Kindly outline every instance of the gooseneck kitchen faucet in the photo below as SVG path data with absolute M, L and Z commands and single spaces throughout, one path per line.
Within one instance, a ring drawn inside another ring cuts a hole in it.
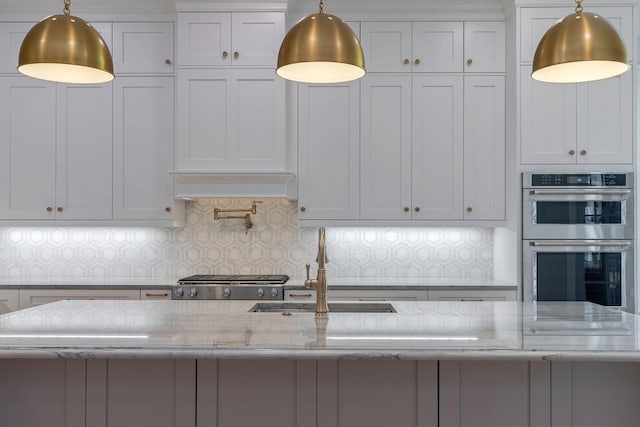
M 315 312 L 316 316 L 326 316 L 329 312 L 326 299 L 327 287 L 325 264 L 329 262 L 326 254 L 325 231 L 324 227 L 320 227 L 319 232 L 318 251 L 316 259 L 318 266 L 316 279 L 310 279 L 309 275 L 310 265 L 306 263 L 306 269 L 307 277 L 305 281 L 305 288 L 316 289 L 316 299 Z

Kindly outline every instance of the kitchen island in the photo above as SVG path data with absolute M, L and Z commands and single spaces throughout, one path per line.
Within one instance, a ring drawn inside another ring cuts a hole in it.
M 391 302 L 394 312 L 332 312 L 325 318 L 304 311 L 250 312 L 256 301 L 62 301 L 0 316 L 0 413 L 7 425 L 92 426 L 230 426 L 254 424 L 280 426 L 549 426 L 632 425 L 640 419 L 640 322 L 637 316 L 610 308 L 584 303 L 448 302 Z

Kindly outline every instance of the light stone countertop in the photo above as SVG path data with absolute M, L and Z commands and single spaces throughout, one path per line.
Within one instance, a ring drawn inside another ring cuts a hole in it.
M 515 290 L 518 286 L 514 283 L 484 279 L 444 278 L 330 278 L 328 280 L 329 289 L 344 290 L 416 290 L 439 289 L 472 289 Z M 143 288 L 166 289 L 173 287 L 177 282 L 177 278 L 4 278 L 0 278 L 0 289 L 38 288 L 43 289 L 139 289 Z M 285 288 L 294 289 L 304 287 L 304 279 L 292 278 L 285 284 Z
M 583 360 L 640 361 L 640 317 L 615 309 L 581 302 L 533 303 L 505 302 L 390 302 L 398 313 L 331 313 L 325 318 L 316 318 L 313 313 L 248 313 L 255 301 L 61 301 L 6 314 L 0 316 L 0 358 L 210 358 L 371 359 L 381 358 L 418 360 L 423 359 Z

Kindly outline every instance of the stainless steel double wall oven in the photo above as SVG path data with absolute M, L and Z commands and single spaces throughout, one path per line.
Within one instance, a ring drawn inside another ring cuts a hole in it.
M 634 212 L 633 173 L 583 173 L 579 174 L 525 173 L 523 177 L 523 288 L 525 300 L 542 301 L 589 301 L 604 305 L 621 307 L 628 311 L 635 312 L 634 277 Z

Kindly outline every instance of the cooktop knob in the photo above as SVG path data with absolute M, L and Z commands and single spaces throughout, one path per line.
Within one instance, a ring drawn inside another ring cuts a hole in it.
M 196 288 L 191 288 L 189 292 L 189 296 L 192 297 L 192 298 L 197 296 L 198 292 Z
M 274 298 L 278 297 L 278 289 L 273 288 L 272 290 L 271 288 L 271 297 Z
M 229 298 L 231 294 L 231 292 L 229 288 L 225 288 L 223 291 L 223 295 L 222 293 L 223 298 Z
M 184 294 L 184 290 L 181 288 L 176 288 L 174 291 L 174 295 L 177 297 L 182 297 Z
M 261 288 L 260 287 L 257 291 L 257 297 L 261 298 L 263 297 L 265 293 L 263 289 Z

